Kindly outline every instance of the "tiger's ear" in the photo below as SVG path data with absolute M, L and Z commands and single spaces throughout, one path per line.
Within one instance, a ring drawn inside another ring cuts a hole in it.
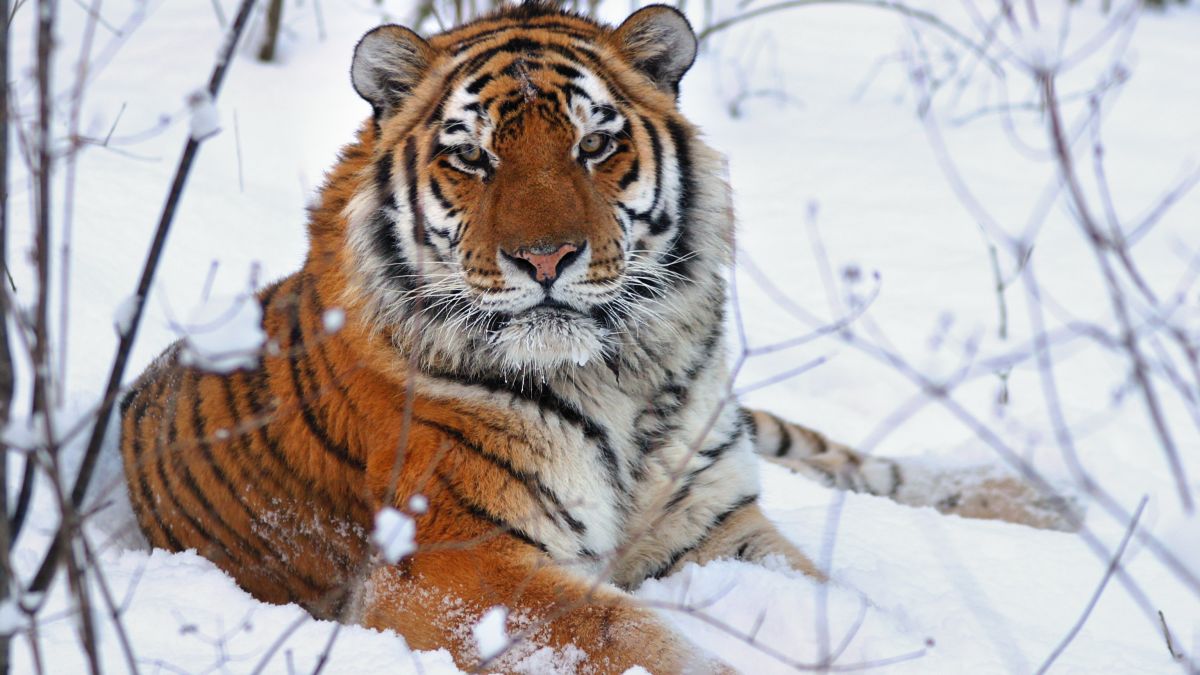
M 680 80 L 694 62 L 697 50 L 697 39 L 687 19 L 677 9 L 664 5 L 649 5 L 635 12 L 618 27 L 612 36 L 617 49 L 627 56 L 633 65 L 649 77 L 661 89 L 677 95 Z
M 416 87 L 432 60 L 433 48 L 423 39 L 410 29 L 395 25 L 384 25 L 373 29 L 364 35 L 355 48 L 351 69 L 352 83 L 358 94 L 372 105 L 377 119 L 392 115 Z

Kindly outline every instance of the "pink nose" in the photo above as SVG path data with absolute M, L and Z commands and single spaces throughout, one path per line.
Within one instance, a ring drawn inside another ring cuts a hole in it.
M 572 244 L 565 243 L 557 246 L 552 245 L 519 250 L 512 257 L 522 260 L 532 266 L 532 270 L 527 269 L 537 282 L 552 281 L 557 277 L 560 271 L 560 266 L 569 255 L 578 251 L 578 247 Z

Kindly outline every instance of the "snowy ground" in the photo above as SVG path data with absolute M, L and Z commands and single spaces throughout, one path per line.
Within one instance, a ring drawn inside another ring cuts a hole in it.
M 869 7 L 821 6 L 791 10 L 741 25 L 715 38 L 684 82 L 683 108 L 729 156 L 741 230 L 737 302 L 750 345 L 774 343 L 812 330 L 757 281 L 765 274 L 793 303 L 822 318 L 839 316 L 847 269 L 860 269 L 859 294 L 881 279 L 866 333 L 928 373 L 948 374 L 961 366 L 967 346 L 978 339 L 982 357 L 1012 350 L 1030 338 L 1030 315 L 1021 286 L 1007 292 L 1010 337 L 996 338 L 998 310 L 984 239 L 943 172 L 922 118 L 912 55 L 924 48 L 938 64 L 944 40 L 926 24 Z M 661 605 L 691 606 L 788 660 L 811 663 L 824 649 L 843 650 L 839 667 L 869 664 L 884 672 L 1034 672 L 1069 631 L 1104 575 L 1106 564 L 1076 535 L 947 517 L 869 497 L 841 496 L 764 464 L 764 504 L 789 537 L 833 570 L 827 590 L 787 572 L 731 562 L 716 563 L 643 586 L 638 595 Z M 282 63 L 263 66 L 242 48 L 217 105 L 222 131 L 205 143 L 173 230 L 130 370 L 131 377 L 177 335 L 172 326 L 198 301 L 215 260 L 215 291 L 236 292 L 295 270 L 305 253 L 304 208 L 324 171 L 368 111 L 349 86 L 348 63 L 355 39 L 383 17 L 404 22 L 411 10 L 406 2 L 288 2 Z M 186 97 L 204 84 L 222 33 L 213 4 L 205 0 L 137 3 L 105 2 L 104 25 L 95 36 L 102 63 L 89 87 L 81 121 L 86 134 L 111 141 L 80 154 L 72 236 L 66 410 L 76 416 L 96 399 L 115 344 L 114 315 L 132 289 L 188 126 Z M 265 672 L 310 671 L 328 640 L 337 635 L 327 672 L 456 672 L 446 652 L 411 655 L 397 636 L 307 620 L 301 609 L 258 604 L 197 555 L 131 550 L 99 530 L 92 533 L 141 672 L 251 671 L 276 639 L 285 636 Z M 817 369 L 748 394 L 748 401 L 888 455 L 924 454 L 944 464 L 1000 461 L 972 430 L 884 363 L 834 337 L 749 360 L 739 382 L 747 386 L 822 355 L 829 360 Z M 1123 58 L 1131 77 L 1107 108 L 1104 134 L 1117 214 L 1132 223 L 1200 162 L 1200 10 L 1186 8 L 1141 16 Z M 1172 478 L 1139 400 L 1123 391 L 1128 367 L 1112 353 L 1081 339 L 1057 347 L 1055 374 L 1081 458 L 1095 479 L 1131 513 L 1143 495 L 1150 499 L 1140 525 L 1175 547 L 1200 574 L 1200 528 L 1193 519 L 1188 540 Z M 996 79 L 980 75 L 960 89 L 953 79 L 934 102 L 936 132 L 980 204 L 1010 233 L 1022 232 L 1050 179 L 1042 120 L 1035 112 L 986 113 L 997 101 Z M 1072 644 L 1054 665 L 1054 672 L 1176 672 L 1160 629 L 1115 579 Z M 1056 202 L 1041 228 L 1031 264 L 1043 289 L 1050 326 L 1081 320 L 1112 326 L 1095 264 L 1066 208 Z M 1012 371 L 1008 406 L 995 406 L 998 379 L 981 375 L 954 390 L 954 399 L 1047 476 L 1069 481 L 1047 417 L 1039 372 L 1027 362 Z M 1135 251 L 1152 287 L 1168 297 L 1200 250 L 1200 192 L 1185 196 Z M 1200 654 L 1200 599 L 1135 540 L 1124 557 L 1128 571 L 1173 630 L 1177 649 Z M 789 666 L 691 614 L 664 608 L 684 633 L 749 673 L 784 672 Z M 84 666 L 59 582 L 37 629 L 46 673 L 79 672 Z M 77 3 L 63 3 L 57 79 L 64 119 L 86 12 Z M 46 489 L 13 559 L 22 575 L 33 573 L 56 518 Z M 1195 494 L 1200 494 L 1200 435 L 1181 405 L 1165 403 Z M 1112 61 L 1116 39 L 1078 66 L 1059 85 L 1063 93 L 1088 89 Z M 28 246 L 28 181 L 19 167 L 13 186 L 14 251 Z M 1105 19 L 1091 2 L 1073 11 L 1068 53 L 1096 34 Z M 1092 505 L 1086 525 L 1111 552 L 1127 525 Z M 32 6 L 23 6 L 14 25 L 14 54 L 25 65 L 32 54 Z M 113 623 L 105 623 L 102 643 L 106 671 L 128 669 Z M 959 2 L 923 4 L 968 34 L 977 35 Z M 1007 97 L 1015 103 L 1036 100 L 1029 82 L 1010 72 Z M 17 673 L 34 669 L 29 639 L 12 643 Z M 839 290 L 830 299 L 813 239 L 819 239 Z M 25 66 L 15 69 L 24 110 L 31 109 L 32 81 Z M 1031 55 L 1046 43 L 1046 32 L 1018 40 L 1017 51 Z M 1200 333 L 1200 299 L 1192 288 L 1183 307 Z M 12 271 L 25 300 L 33 283 L 24 264 Z M 1047 25 L 1057 26 L 1057 3 L 1038 3 Z M 920 404 L 898 424 L 886 421 L 915 400 Z M 99 484 L 120 488 L 112 465 Z M 605 16 L 618 21 L 625 6 L 605 5 Z M 235 3 L 219 1 L 227 17 Z

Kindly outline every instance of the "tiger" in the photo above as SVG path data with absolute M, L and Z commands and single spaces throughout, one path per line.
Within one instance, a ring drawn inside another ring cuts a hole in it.
M 463 669 L 506 670 L 537 648 L 576 654 L 580 672 L 729 672 L 729 667 L 689 643 L 629 593 L 643 582 L 716 559 L 775 560 L 821 581 L 829 574 L 779 532 L 759 506 L 758 458 L 764 456 L 829 485 L 913 503 L 931 503 L 904 462 L 859 453 L 807 428 L 737 404 L 725 358 L 726 274 L 732 265 L 734 218 L 724 162 L 678 109 L 679 86 L 697 55 L 697 36 L 682 13 L 663 4 L 641 8 L 616 27 L 550 4 L 511 5 L 427 38 L 396 24 L 374 28 L 355 46 L 349 79 L 372 111 L 326 177 L 308 221 L 309 250 L 300 270 L 258 292 L 265 342 L 247 367 L 220 372 L 197 364 L 184 340 L 171 346 L 137 379 L 121 403 L 121 456 L 136 522 L 151 546 L 172 551 L 196 549 L 262 602 L 299 604 L 315 617 L 397 632 L 412 649 L 447 649 Z M 373 540 L 377 513 L 393 508 L 415 527 L 412 551 L 388 557 Z M 483 653 L 467 628 L 493 607 L 504 607 L 514 634 L 505 653 Z M 967 493 L 931 505 L 980 517 L 996 517 Z

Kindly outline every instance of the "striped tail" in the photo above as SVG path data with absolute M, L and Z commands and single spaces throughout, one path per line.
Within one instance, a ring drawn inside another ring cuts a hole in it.
M 1082 523 L 1083 508 L 1075 498 L 1061 494 L 1044 494 L 1018 477 L 993 466 L 978 466 L 946 469 L 919 458 L 885 458 L 860 453 L 813 430 L 781 419 L 768 411 L 745 409 L 745 418 L 752 422 L 757 453 L 772 461 L 829 487 L 885 497 L 909 506 L 930 506 L 942 512 L 969 518 L 1002 520 L 1043 529 L 1077 531 Z

